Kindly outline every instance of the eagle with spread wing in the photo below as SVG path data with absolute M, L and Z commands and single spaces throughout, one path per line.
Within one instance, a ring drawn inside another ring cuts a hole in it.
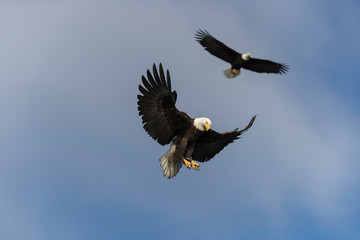
M 259 59 L 250 57 L 250 53 L 246 53 L 242 54 L 237 52 L 215 38 L 205 30 L 199 30 L 195 34 L 195 39 L 210 53 L 226 62 L 231 63 L 231 68 L 227 69 L 223 71 L 226 77 L 233 78 L 240 75 L 240 69 L 242 68 L 256 72 L 261 73 L 268 73 L 283 74 L 287 72 L 290 66 L 283 64 L 277 63 L 269 60 Z
M 225 133 L 219 133 L 211 129 L 211 120 L 205 117 L 197 118 L 191 118 L 184 112 L 177 109 L 175 105 L 177 98 L 177 92 L 171 90 L 171 83 L 169 70 L 166 73 L 166 78 L 161 62 L 158 73 L 155 63 L 153 66 L 153 75 L 147 69 L 147 78 L 142 75 L 142 80 L 143 86 L 139 84 L 139 90 L 142 94 L 137 96 L 139 114 L 142 118 L 143 127 L 148 134 L 161 145 L 171 144 L 169 150 L 159 159 L 163 174 L 169 179 L 176 176 L 183 164 L 187 167 L 199 170 L 199 164 L 194 161 L 205 162 L 211 159 L 230 143 L 239 138 L 239 136 L 251 127 L 257 115 L 255 115 L 244 129 L 240 130 L 236 129 Z

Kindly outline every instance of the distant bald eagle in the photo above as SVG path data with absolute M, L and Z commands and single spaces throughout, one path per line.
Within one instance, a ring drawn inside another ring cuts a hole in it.
M 227 69 L 223 71 L 226 77 L 233 78 L 240 75 L 240 69 L 242 68 L 260 73 L 270 73 L 283 74 L 287 72 L 289 68 L 287 65 L 281 64 L 268 60 L 259 59 L 255 58 L 250 58 L 250 53 L 246 53 L 242 54 L 235 51 L 216 39 L 205 30 L 199 30 L 195 34 L 195 39 L 209 52 L 213 55 L 231 64 L 231 68 Z
M 251 127 L 256 117 L 256 114 L 244 129 L 240 130 L 236 129 L 225 133 L 219 133 L 210 129 L 211 124 L 211 120 L 205 117 L 192 119 L 184 112 L 179 111 L 175 106 L 177 95 L 176 91 L 171 91 L 171 83 L 169 71 L 167 69 L 166 78 L 161 64 L 159 66 L 159 74 L 154 63 L 153 68 L 153 76 L 147 69 L 147 79 L 142 75 L 143 86 L 139 85 L 139 89 L 142 95 L 137 95 L 138 99 L 138 106 L 139 114 L 142 118 L 143 127 L 149 135 L 161 145 L 165 145 L 171 143 L 169 150 L 159 159 L 163 174 L 169 178 L 175 177 L 184 163 L 189 168 L 193 168 L 199 171 L 199 164 L 193 161 L 204 162 L 210 160 L 226 146 L 230 143 L 239 138 L 240 135 Z

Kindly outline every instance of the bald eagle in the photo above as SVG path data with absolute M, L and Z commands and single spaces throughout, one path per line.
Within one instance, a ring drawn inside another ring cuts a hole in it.
M 161 145 L 165 145 L 171 143 L 168 151 L 159 159 L 163 174 L 169 179 L 176 176 L 183 164 L 187 167 L 199 170 L 199 164 L 193 161 L 204 162 L 211 159 L 230 143 L 239 138 L 240 135 L 251 127 L 256 117 L 256 114 L 244 129 L 240 130 L 236 129 L 225 133 L 219 133 L 209 128 L 212 123 L 210 119 L 205 117 L 197 118 L 191 118 L 184 112 L 179 111 L 175 106 L 177 95 L 176 91 L 171 91 L 171 83 L 169 71 L 166 72 L 166 79 L 161 63 L 160 63 L 158 72 L 154 63 L 153 68 L 153 75 L 147 69 L 147 78 L 142 75 L 142 80 L 143 86 L 139 84 L 139 90 L 142 94 L 137 96 L 139 114 L 142 118 L 143 127 L 149 135 Z
M 268 60 L 253 58 L 250 57 L 250 53 L 246 53 L 242 54 L 235 51 L 216 39 L 205 30 L 199 29 L 195 34 L 195 39 L 209 52 L 213 55 L 231 64 L 231 68 L 227 69 L 223 71 L 226 77 L 233 78 L 240 75 L 240 69 L 242 68 L 256 72 L 261 73 L 268 73 L 283 74 L 287 72 L 289 68 L 287 65 L 278 63 Z

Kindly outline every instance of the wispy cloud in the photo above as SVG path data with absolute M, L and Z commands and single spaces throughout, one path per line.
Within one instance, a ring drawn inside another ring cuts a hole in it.
M 355 63 L 337 61 L 330 49 L 348 54 L 353 61 L 359 59 L 353 44 L 359 37 L 352 24 L 358 17 L 354 12 L 359 6 L 354 2 L 332 6 L 324 2 L 313 3 L 304 1 L 291 4 L 281 1 L 266 5 L 259 2 L 210 4 L 163 1 L 156 3 L 124 1 L 120 3 L 109 1 L 100 3 L 78 2 L 23 4 L 2 4 L 0 19 L 4 26 L 1 63 L 0 108 L 2 112 L 0 150 L 0 189 L 6 197 L 0 199 L 0 209 L 10 219 L 1 221 L 6 238 L 49 239 L 56 231 L 54 225 L 72 230 L 64 236 L 69 239 L 87 236 L 86 229 L 98 236 L 106 230 L 118 237 L 119 231 L 109 223 L 143 214 L 167 223 L 168 228 L 181 235 L 174 225 L 195 221 L 198 227 L 191 226 L 189 231 L 200 235 L 209 231 L 209 239 L 219 236 L 236 237 L 257 236 L 265 240 L 267 235 L 278 237 L 304 235 L 292 226 L 304 222 L 293 220 L 298 216 L 314 220 L 329 232 L 339 233 L 332 226 L 346 227 L 359 214 L 357 200 L 359 144 L 357 99 L 355 95 L 358 84 L 354 81 L 347 82 L 348 87 L 338 87 L 346 80 L 337 78 L 346 68 L 349 79 L 355 79 L 358 75 L 355 70 L 342 66 Z M 226 131 L 245 126 L 253 114 L 258 114 L 255 124 L 241 139 L 230 145 L 210 162 L 202 164 L 200 173 L 181 168 L 179 175 L 170 181 L 163 179 L 157 159 L 167 150 L 152 140 L 142 128 L 136 104 L 140 78 L 153 63 L 161 63 L 170 70 L 174 88 L 178 93 L 178 107 L 193 117 L 204 116 L 211 118 L 215 131 Z M 290 65 L 290 72 L 284 76 L 262 75 L 244 71 L 238 79 L 232 80 L 225 79 L 221 71 L 229 66 L 202 49 L 192 36 L 197 28 L 203 28 L 238 51 L 249 51 L 256 57 L 273 59 Z M 97 216 L 108 223 L 107 227 L 87 229 Z M 85 222 L 77 228 L 69 226 L 69 218 Z M 147 228 L 159 229 L 149 221 L 149 227 L 142 226 L 142 231 L 156 235 Z M 59 216 L 59 220 L 46 223 L 41 219 L 51 219 L 49 213 Z M 114 214 L 100 215 L 106 206 L 114 210 Z M 265 235 L 256 235 L 254 227 L 264 229 Z M 16 230 L 20 225 L 26 227 L 21 234 Z M 348 232 L 358 234 L 354 229 L 347 227 Z M 75 209 L 83 204 L 84 208 L 79 212 Z M 341 49 L 337 44 L 342 39 Z M 339 13 L 349 13 L 339 17 Z

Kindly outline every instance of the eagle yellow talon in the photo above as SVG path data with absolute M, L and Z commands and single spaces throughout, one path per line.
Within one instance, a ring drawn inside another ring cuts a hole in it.
M 191 162 L 185 159 L 183 159 L 184 163 L 186 166 L 186 167 L 190 169 L 191 167 Z
M 192 165 L 192 166 L 195 170 L 199 170 L 199 164 L 193 161 L 191 161 Z
M 232 69 L 232 71 L 235 75 L 239 70 L 235 69 Z

